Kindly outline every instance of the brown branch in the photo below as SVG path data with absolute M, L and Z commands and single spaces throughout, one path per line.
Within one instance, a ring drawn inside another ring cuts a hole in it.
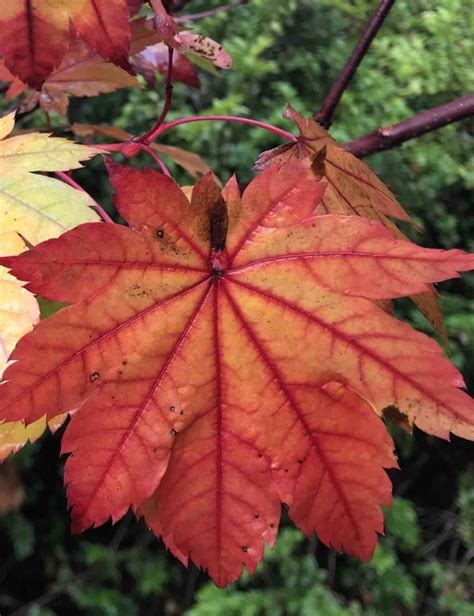
M 364 157 L 374 153 L 396 147 L 402 143 L 446 125 L 474 115 L 474 94 L 469 94 L 443 105 L 421 112 L 394 125 L 383 127 L 352 141 L 345 146 L 346 150 L 359 157 Z
M 395 0 L 382 0 L 370 19 L 357 44 L 325 99 L 319 111 L 314 117 L 321 125 L 327 128 L 331 125 L 332 117 L 337 106 L 344 92 L 358 68 L 373 40 L 395 2 Z

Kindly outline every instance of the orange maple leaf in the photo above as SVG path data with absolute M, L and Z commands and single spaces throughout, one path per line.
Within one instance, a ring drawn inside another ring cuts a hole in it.
M 301 136 L 296 142 L 285 144 L 261 153 L 256 163 L 256 169 L 263 169 L 270 164 L 281 164 L 291 159 L 309 158 L 312 162 L 312 167 L 316 177 L 325 180 L 328 185 L 324 195 L 317 207 L 317 212 L 321 214 L 336 214 L 357 215 L 378 221 L 390 230 L 393 236 L 398 239 L 407 239 L 390 218 L 411 222 L 411 218 L 401 205 L 391 190 L 380 180 L 369 166 L 346 150 L 333 139 L 328 132 L 312 118 L 304 118 L 292 107 L 288 105 L 283 116 L 292 120 L 298 127 Z M 427 287 L 426 291 L 411 296 L 412 301 L 446 342 L 447 336 L 437 293 L 433 287 Z
M 64 473 L 75 531 L 120 518 L 131 507 L 185 564 L 190 557 L 222 587 L 239 576 L 245 565 L 252 572 L 262 556 L 265 542 L 272 544 L 276 538 L 281 502 L 287 503 L 289 515 L 306 534 L 316 533 L 328 545 L 369 560 L 383 526 L 380 505 L 390 503 L 390 484 L 382 468 L 396 466 L 391 440 L 379 416 L 389 405 L 428 433 L 447 438 L 450 432 L 472 439 L 474 435 L 474 403 L 460 388 L 463 380 L 434 341 L 384 312 L 374 301 L 421 292 L 431 283 L 449 278 L 474 266 L 474 257 L 457 250 L 430 250 L 393 238 L 381 224 L 359 217 L 313 214 L 326 189 L 305 161 L 293 160 L 279 167 L 272 165 L 253 180 L 242 195 L 233 177 L 221 193 L 208 175 L 195 185 L 190 202 L 172 179 L 153 171 L 109 165 L 118 210 L 131 226 L 84 224 L 19 256 L 0 259 L 33 293 L 72 304 L 41 323 L 17 345 L 0 391 L 0 419 L 29 421 L 78 408 L 63 437 L 63 452 L 70 453 Z
M 103 57 L 110 60 L 126 69 L 131 70 L 128 61 L 130 41 L 129 11 L 126 0 L 9 0 L 3 3 L 0 15 L 0 52 L 4 55 L 5 64 L 11 72 L 33 88 L 40 89 L 44 81 L 59 64 L 64 56 L 72 39 L 70 32 L 71 23 L 77 35 Z

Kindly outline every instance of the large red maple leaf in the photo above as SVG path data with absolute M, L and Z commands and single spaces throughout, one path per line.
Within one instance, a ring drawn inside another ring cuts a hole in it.
M 252 181 L 241 197 L 235 178 L 220 193 L 209 175 L 195 185 L 190 203 L 174 181 L 152 170 L 139 171 L 113 164 L 109 167 L 118 210 L 131 226 L 84 224 L 17 257 L 0 259 L 30 290 L 48 298 L 72 304 L 41 323 L 17 345 L 0 391 L 0 418 L 28 422 L 77 408 L 64 436 L 63 451 L 70 454 L 64 471 L 75 530 L 119 519 L 131 506 L 183 562 L 191 558 L 222 586 L 237 578 L 245 565 L 252 571 L 262 556 L 264 544 L 275 541 L 282 502 L 288 504 L 290 517 L 307 535 L 315 531 L 326 544 L 369 560 L 383 526 L 380 505 L 390 503 L 390 483 L 382 468 L 395 466 L 392 442 L 378 414 L 391 405 L 426 432 L 447 438 L 450 431 L 470 439 L 474 434 L 474 403 L 460 388 L 463 380 L 435 342 L 384 312 L 374 301 L 417 293 L 474 265 L 474 258 L 460 251 L 429 250 L 395 238 L 379 223 L 358 217 L 314 214 L 325 188 L 304 161 L 292 160 L 280 167 L 270 166 Z

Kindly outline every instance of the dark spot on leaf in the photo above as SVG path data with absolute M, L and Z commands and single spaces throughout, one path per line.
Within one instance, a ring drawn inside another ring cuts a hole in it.
M 90 382 L 93 382 L 100 378 L 100 373 L 96 371 L 90 374 L 89 377 Z
M 226 240 L 228 224 L 228 214 L 226 205 L 222 197 L 219 195 L 217 199 L 209 209 L 208 215 L 209 217 L 210 233 L 211 247 L 213 250 L 218 252 L 224 250 Z
M 411 428 L 409 420 L 407 415 L 394 406 L 389 406 L 382 410 L 383 418 L 390 420 L 394 424 L 400 428 L 406 431 L 411 432 Z

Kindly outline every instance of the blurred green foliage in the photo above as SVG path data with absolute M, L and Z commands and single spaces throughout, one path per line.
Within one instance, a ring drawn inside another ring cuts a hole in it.
M 16 456 L 28 496 L 22 510 L 0 518 L 0 613 L 18 616 L 133 615 L 242 616 L 337 616 L 474 615 L 474 501 L 473 448 L 458 438 L 450 444 L 416 433 L 411 437 L 393 428 L 402 470 L 391 473 L 395 494 L 393 506 L 386 514 L 386 532 L 369 564 L 329 551 L 314 538 L 306 539 L 285 519 L 275 549 L 269 550 L 255 573 L 222 591 L 216 588 L 192 566 L 188 572 L 143 527 L 128 517 L 115 526 L 108 525 L 75 538 L 69 532 L 57 437 L 50 436 Z M 264 120 L 292 130 L 280 114 L 288 101 L 305 114 L 315 113 L 377 2 L 355 2 L 351 0 L 251 0 L 242 8 L 199 21 L 199 31 L 221 41 L 234 59 L 234 70 L 216 76 L 201 71 L 201 90 L 192 92 L 182 84 L 176 85 L 171 117 L 192 114 L 239 114 Z M 332 134 L 343 142 L 384 124 L 394 123 L 422 109 L 446 102 L 473 89 L 472 4 L 463 0 L 398 0 L 336 111 Z M 427 246 L 474 248 L 474 220 L 470 212 L 474 180 L 472 152 L 472 123 L 464 120 L 370 158 L 371 164 L 423 229 L 416 239 Z M 165 142 L 199 153 L 223 180 L 236 170 L 242 183 L 248 181 L 258 152 L 279 144 L 276 137 L 258 129 L 223 123 L 200 123 L 179 127 L 165 136 Z M 113 124 L 139 135 L 154 122 L 162 103 L 162 82 L 152 91 L 128 91 L 71 102 L 69 121 Z M 450 342 L 448 353 L 465 374 L 468 385 L 474 386 L 474 278 L 443 284 L 443 303 Z M 110 193 L 100 160 L 75 174 L 78 180 L 111 210 Z M 430 331 L 427 322 L 403 301 L 398 310 L 421 330 Z M 195 0 L 186 5 L 186 13 L 217 7 L 219 1 Z M 43 115 L 38 111 L 21 120 L 21 127 L 43 127 Z M 67 125 L 63 118 L 52 117 L 53 127 L 60 132 Z M 189 183 L 189 177 L 171 164 L 178 181 Z M 145 156 L 132 164 L 151 164 Z

